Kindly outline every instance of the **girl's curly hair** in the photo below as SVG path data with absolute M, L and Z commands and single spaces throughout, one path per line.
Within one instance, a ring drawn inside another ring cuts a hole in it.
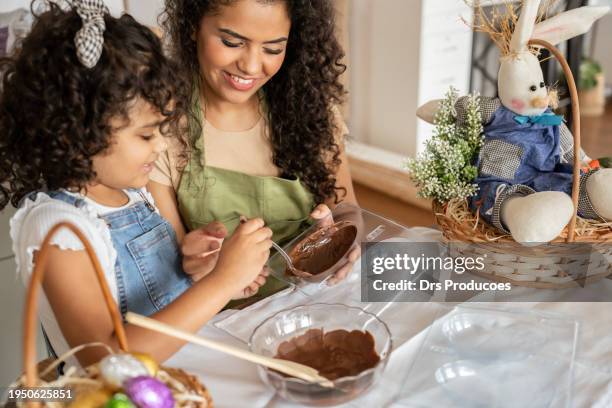
M 74 37 L 83 24 L 75 9 L 63 10 L 54 3 L 49 3 L 46 11 L 37 16 L 30 33 L 21 43 L 13 55 L 0 59 L 1 84 L 0 89 L 0 208 L 4 208 L 10 201 L 15 207 L 27 193 L 38 190 L 53 190 L 61 188 L 83 188 L 96 176 L 92 167 L 92 157 L 106 150 L 113 143 L 112 135 L 117 129 L 110 126 L 110 118 L 121 117 L 129 124 L 129 109 L 134 98 L 141 97 L 165 116 L 160 129 L 163 134 L 180 134 L 178 127 L 187 110 L 183 102 L 189 95 L 180 95 L 186 87 L 173 75 L 177 67 L 163 55 L 160 40 L 147 28 L 128 15 L 116 19 L 106 14 L 103 51 L 95 67 L 88 69 L 77 60 Z
M 285 59 L 280 71 L 264 85 L 263 90 L 270 129 L 270 138 L 273 150 L 273 162 L 280 169 L 283 176 L 298 177 L 311 192 L 318 203 L 332 197 L 338 202 L 335 173 L 340 163 L 340 148 L 334 137 L 336 124 L 332 107 L 342 103 L 345 91 L 338 78 L 347 68 L 341 63 L 344 53 L 335 35 L 335 23 L 333 3 L 329 0 L 258 0 L 264 3 L 283 1 L 286 5 L 291 21 L 291 29 L 287 45 Z M 169 37 L 172 57 L 183 62 L 181 75 L 192 80 L 200 75 L 196 46 L 192 33 L 198 32 L 202 17 L 238 0 L 167 0 L 165 10 L 161 17 L 162 26 Z

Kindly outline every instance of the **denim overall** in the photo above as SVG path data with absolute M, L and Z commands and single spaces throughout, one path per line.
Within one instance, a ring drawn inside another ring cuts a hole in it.
M 126 208 L 99 217 L 105 221 L 109 228 L 112 242 L 117 254 L 115 265 L 115 276 L 118 292 L 118 302 L 122 316 L 131 311 L 145 315 L 151 315 L 166 306 L 191 286 L 191 280 L 183 271 L 175 233 L 171 225 L 158 214 L 143 194 L 139 193 L 143 200 Z M 50 197 L 80 208 L 86 205 L 85 200 L 61 191 L 46 192 Z M 42 331 L 49 357 L 58 358 L 43 327 Z M 56 369 L 58 375 L 63 375 L 64 361 Z M 26 196 L 26 199 L 36 200 L 37 191 Z
M 516 115 L 503 106 L 496 110 L 490 122 L 484 127 L 485 139 L 477 164 L 479 172 L 476 182 L 480 189 L 477 195 L 471 199 L 472 210 L 480 209 L 480 214 L 487 222 L 495 224 L 493 215 L 500 211 L 494 211 L 499 204 L 498 198 L 505 188 L 518 186 L 530 192 L 559 191 L 571 195 L 573 166 L 568 163 L 561 163 L 561 156 L 559 126 L 543 125 L 530 123 L 520 124 L 515 120 Z
M 171 302 L 191 286 L 191 280 L 183 271 L 175 233 L 171 225 L 158 214 L 142 193 L 143 200 L 128 207 L 99 217 L 107 223 L 117 256 L 115 264 L 115 275 L 118 292 L 118 302 L 122 316 L 128 311 L 134 312 L 148 316 L 160 310 Z M 61 191 L 48 192 L 49 196 L 80 208 L 86 204 L 84 200 Z

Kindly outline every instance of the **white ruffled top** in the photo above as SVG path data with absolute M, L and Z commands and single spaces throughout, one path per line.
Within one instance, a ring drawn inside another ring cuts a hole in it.
M 117 253 L 113 245 L 109 229 L 102 216 L 125 208 L 143 200 L 139 191 L 126 191 L 130 201 L 122 207 L 107 207 L 77 193 L 64 192 L 84 200 L 86 204 L 81 208 L 53 198 L 44 193 L 38 193 L 34 201 L 27 199 L 10 220 L 10 235 L 12 240 L 18 274 L 27 287 L 32 272 L 34 253 L 39 250 L 43 240 L 52 227 L 62 221 L 68 221 L 77 226 L 90 242 L 104 271 L 107 283 L 115 300 L 117 300 L 117 285 L 114 270 Z M 49 303 L 42 290 L 38 303 L 38 315 L 55 352 L 60 355 L 71 349 L 62 334 Z M 72 231 L 61 228 L 50 242 L 63 250 L 83 250 L 84 246 Z M 153 204 L 153 197 L 143 188 L 142 194 Z M 68 362 L 73 364 L 77 361 L 72 359 Z

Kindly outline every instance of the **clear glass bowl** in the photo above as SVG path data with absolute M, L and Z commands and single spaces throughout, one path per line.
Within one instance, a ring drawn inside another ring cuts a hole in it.
M 511 360 L 520 360 L 537 353 L 545 346 L 549 339 L 545 331 L 542 331 L 536 318 L 531 316 L 515 316 L 483 310 L 470 311 L 466 310 L 448 317 L 442 325 L 442 332 L 456 351 L 469 358 L 494 360 L 498 359 Z
M 319 260 L 317 269 L 321 269 L 316 272 L 308 270 L 302 271 L 289 271 L 283 257 L 276 253 L 269 258 L 268 266 L 273 270 L 273 274 L 284 281 L 296 284 L 305 283 L 322 283 L 347 264 L 350 254 L 364 239 L 363 211 L 359 207 L 349 204 L 341 203 L 326 217 L 318 221 L 289 242 L 283 245 L 283 249 L 290 257 L 294 257 L 297 253 L 311 253 L 304 258 Z M 332 257 L 331 251 L 320 251 L 321 247 L 325 247 L 334 237 L 338 237 L 337 231 L 343 231 L 345 240 L 340 240 L 336 249 L 337 253 Z
M 563 364 L 534 356 L 522 361 L 498 361 L 488 362 L 480 360 L 460 360 L 447 363 L 437 369 L 434 375 L 436 382 L 442 386 L 448 397 L 462 407 L 477 408 L 512 408 L 517 407 L 526 408 L 555 407 L 560 405 L 553 404 L 553 400 L 559 388 L 563 387 L 559 380 L 564 374 Z
M 340 378 L 334 381 L 334 388 L 330 389 L 295 378 L 286 376 L 262 366 L 258 367 L 259 374 L 263 382 L 275 389 L 280 396 L 289 401 L 312 406 L 325 406 L 336 405 L 353 399 L 362 394 L 379 380 L 388 361 L 392 348 L 392 337 L 387 325 L 376 316 L 360 308 L 339 304 L 318 303 L 296 307 L 279 312 L 268 318 L 255 328 L 249 340 L 249 346 L 252 352 L 271 357 L 275 356 L 281 343 L 303 334 L 310 329 L 321 329 L 325 332 L 339 329 L 369 331 L 374 338 L 376 351 L 380 357 L 378 364 L 372 368 L 366 370 L 355 376 Z

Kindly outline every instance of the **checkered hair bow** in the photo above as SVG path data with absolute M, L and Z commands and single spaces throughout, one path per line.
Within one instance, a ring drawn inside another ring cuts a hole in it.
M 100 58 L 103 49 L 105 24 L 104 15 L 109 13 L 108 9 L 102 0 L 74 0 L 73 4 L 83 23 L 82 28 L 76 33 L 75 40 L 77 57 L 82 64 L 88 68 L 94 67 Z

